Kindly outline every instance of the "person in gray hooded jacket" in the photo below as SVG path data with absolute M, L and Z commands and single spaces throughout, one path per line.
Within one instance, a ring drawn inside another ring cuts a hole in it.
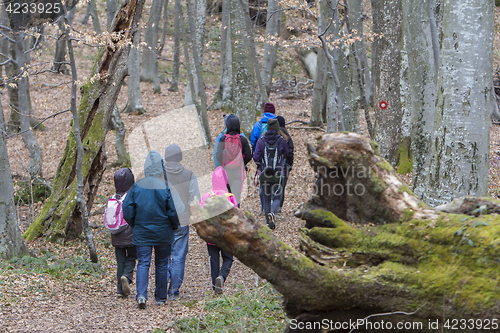
M 180 226 L 175 232 L 174 239 L 171 249 L 171 255 L 168 262 L 168 270 L 170 283 L 168 287 L 168 300 L 175 300 L 179 298 L 180 292 L 180 288 L 184 279 L 185 263 L 188 250 L 189 226 L 189 219 L 191 215 L 190 205 L 196 197 L 200 198 L 200 194 L 197 180 L 194 174 L 180 163 L 182 160 L 182 152 L 179 146 L 172 144 L 165 149 L 164 164 L 164 176 L 171 191 L 179 218 Z

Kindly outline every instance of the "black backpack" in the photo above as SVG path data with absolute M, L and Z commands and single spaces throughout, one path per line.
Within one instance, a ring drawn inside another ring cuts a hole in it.
M 262 139 L 264 143 L 265 148 L 264 148 L 262 164 L 262 172 L 260 176 L 260 181 L 268 183 L 279 183 L 282 178 L 282 162 L 283 156 L 278 154 L 278 149 L 280 142 L 284 139 L 280 135 L 273 144 L 269 144 L 264 138 Z

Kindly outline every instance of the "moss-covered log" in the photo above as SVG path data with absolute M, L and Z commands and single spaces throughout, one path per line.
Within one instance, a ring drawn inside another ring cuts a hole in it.
M 498 319 L 500 315 L 500 287 L 498 277 L 500 270 L 500 219 L 496 214 L 483 215 L 500 202 L 484 199 L 463 211 L 474 215 L 443 213 L 426 208 L 401 182 L 387 162 L 379 157 L 368 140 L 356 134 L 337 133 L 322 136 L 316 149 L 309 144 L 310 163 L 318 172 L 318 184 L 326 184 L 347 190 L 348 183 L 365 185 L 365 192 L 351 195 L 337 195 L 333 192 L 315 195 L 297 211 L 297 215 L 304 219 L 307 227 L 299 230 L 300 248 L 305 255 L 277 239 L 268 228 L 255 221 L 249 214 L 236 208 L 225 207 L 227 200 L 217 197 L 207 203 L 202 211 L 192 219 L 200 222 L 193 224 L 202 238 L 236 255 L 238 259 L 272 284 L 284 296 L 284 307 L 290 317 L 302 322 L 319 323 L 324 319 L 336 322 L 355 321 L 374 314 L 398 312 L 388 316 L 370 318 L 375 322 L 421 322 L 418 332 L 437 332 L 437 328 L 428 324 L 438 322 L 440 331 L 448 319 Z M 460 332 L 482 332 L 475 323 Z M 356 332 L 371 331 L 362 325 L 357 327 Z M 290 325 L 286 331 L 300 332 Z M 362 168 L 370 168 L 371 172 L 362 172 Z M 405 331 L 415 332 L 414 327 Z M 352 173 L 352 168 L 361 171 Z M 409 316 L 401 313 L 414 313 Z
M 92 206 L 95 194 L 105 168 L 106 158 L 104 147 L 104 141 L 111 115 L 123 81 L 127 73 L 127 61 L 130 48 L 130 44 L 137 27 L 137 23 L 141 16 L 144 0 L 131 0 L 122 5 L 112 24 L 110 31 L 112 38 L 111 42 L 101 48 L 91 73 L 91 77 L 87 83 L 81 87 L 82 97 L 78 111 L 80 119 L 80 125 L 82 141 L 84 148 L 83 164 L 82 168 L 85 187 L 84 193 L 89 211 Z M 52 194 L 43 207 L 41 212 L 23 236 L 29 240 L 45 234 L 51 241 L 63 241 L 68 238 L 80 236 L 82 229 L 79 209 L 76 200 L 76 179 L 75 175 L 76 157 L 76 144 L 73 129 L 69 134 L 64 154 L 59 164 L 54 181 Z

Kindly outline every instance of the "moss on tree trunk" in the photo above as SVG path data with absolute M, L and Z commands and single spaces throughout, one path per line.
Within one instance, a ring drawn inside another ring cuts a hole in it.
M 106 165 L 106 157 L 104 147 L 104 141 L 112 111 L 123 81 L 127 73 L 127 61 L 130 48 L 129 43 L 135 32 L 135 28 L 142 11 L 144 0 L 131 0 L 121 7 L 110 29 L 110 33 L 117 33 L 120 37 L 100 50 L 91 73 L 91 77 L 87 83 L 81 87 L 82 97 L 78 111 L 80 120 L 81 135 L 84 152 L 82 170 L 85 184 L 84 193 L 87 206 L 90 211 L 99 184 Z M 71 130 L 68 138 L 63 156 L 59 164 L 54 181 L 52 194 L 43 207 L 41 212 L 23 236 L 29 240 L 45 235 L 52 241 L 62 242 L 67 239 L 77 237 L 81 234 L 82 229 L 79 209 L 76 200 L 76 144 L 73 130 Z
M 306 227 L 299 230 L 300 248 L 305 255 L 277 239 L 268 228 L 253 219 L 250 214 L 229 205 L 225 197 L 216 197 L 208 201 L 201 211 L 193 209 L 194 215 L 192 219 L 199 235 L 204 239 L 235 255 L 242 262 L 271 283 L 283 296 L 285 310 L 290 317 L 305 322 L 320 322 L 324 319 L 336 321 L 357 320 L 373 314 L 399 312 L 383 317 L 374 317 L 370 320 L 395 323 L 401 321 L 423 322 L 420 332 L 437 331 L 428 327 L 428 320 L 439 319 L 441 328 L 446 319 L 476 319 L 496 318 L 500 313 L 500 288 L 497 275 L 500 270 L 500 220 L 497 215 L 480 215 L 494 210 L 498 202 L 485 199 L 477 200 L 468 199 L 454 206 L 453 210 L 473 215 L 445 213 L 427 208 L 404 186 L 388 163 L 377 155 L 375 147 L 366 139 L 356 134 L 335 133 L 323 136 L 318 142 L 318 148 L 308 144 L 310 162 L 325 185 L 347 187 L 347 183 L 362 184 L 367 188 L 363 195 L 336 195 L 332 192 L 314 195 L 312 199 L 299 208 L 296 215 L 306 221 Z M 351 171 L 362 167 L 370 168 L 372 174 Z M 480 329 L 464 329 L 463 332 L 479 332 Z M 289 325 L 287 332 L 300 332 Z M 359 332 L 371 331 L 359 326 Z M 401 312 L 414 313 L 409 317 Z

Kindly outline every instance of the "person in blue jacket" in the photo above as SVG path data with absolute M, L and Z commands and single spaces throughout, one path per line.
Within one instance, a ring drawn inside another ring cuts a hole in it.
M 215 142 L 213 155 L 214 165 L 214 169 L 218 167 L 220 165 L 218 160 L 217 157 L 218 148 L 220 140 L 226 133 L 227 131 L 227 125 L 229 120 L 234 118 L 238 119 L 234 114 L 224 115 L 224 120 L 225 126 L 224 130 L 219 133 L 217 137 Z M 245 134 L 244 133 L 240 131 L 240 135 L 246 138 Z
M 155 151 L 150 151 L 147 156 L 144 165 L 145 177 L 135 183 L 128 192 L 122 206 L 124 218 L 133 229 L 133 243 L 136 247 L 138 261 L 136 275 L 136 299 L 140 309 L 144 309 L 146 306 L 149 271 L 153 247 L 155 251 L 155 280 L 156 284 L 155 297 L 157 304 L 164 304 L 167 298 L 168 260 L 171 250 L 171 245 L 174 240 L 174 232 L 179 226 L 179 221 L 172 196 L 168 187 L 165 182 L 163 172 L 163 161 L 160 154 Z
M 267 131 L 267 123 L 269 119 L 276 119 L 275 112 L 275 107 L 273 103 L 267 102 L 264 106 L 264 113 L 260 121 L 255 124 L 251 133 L 251 137 L 250 142 L 253 152 L 255 151 L 255 147 L 258 139 Z

